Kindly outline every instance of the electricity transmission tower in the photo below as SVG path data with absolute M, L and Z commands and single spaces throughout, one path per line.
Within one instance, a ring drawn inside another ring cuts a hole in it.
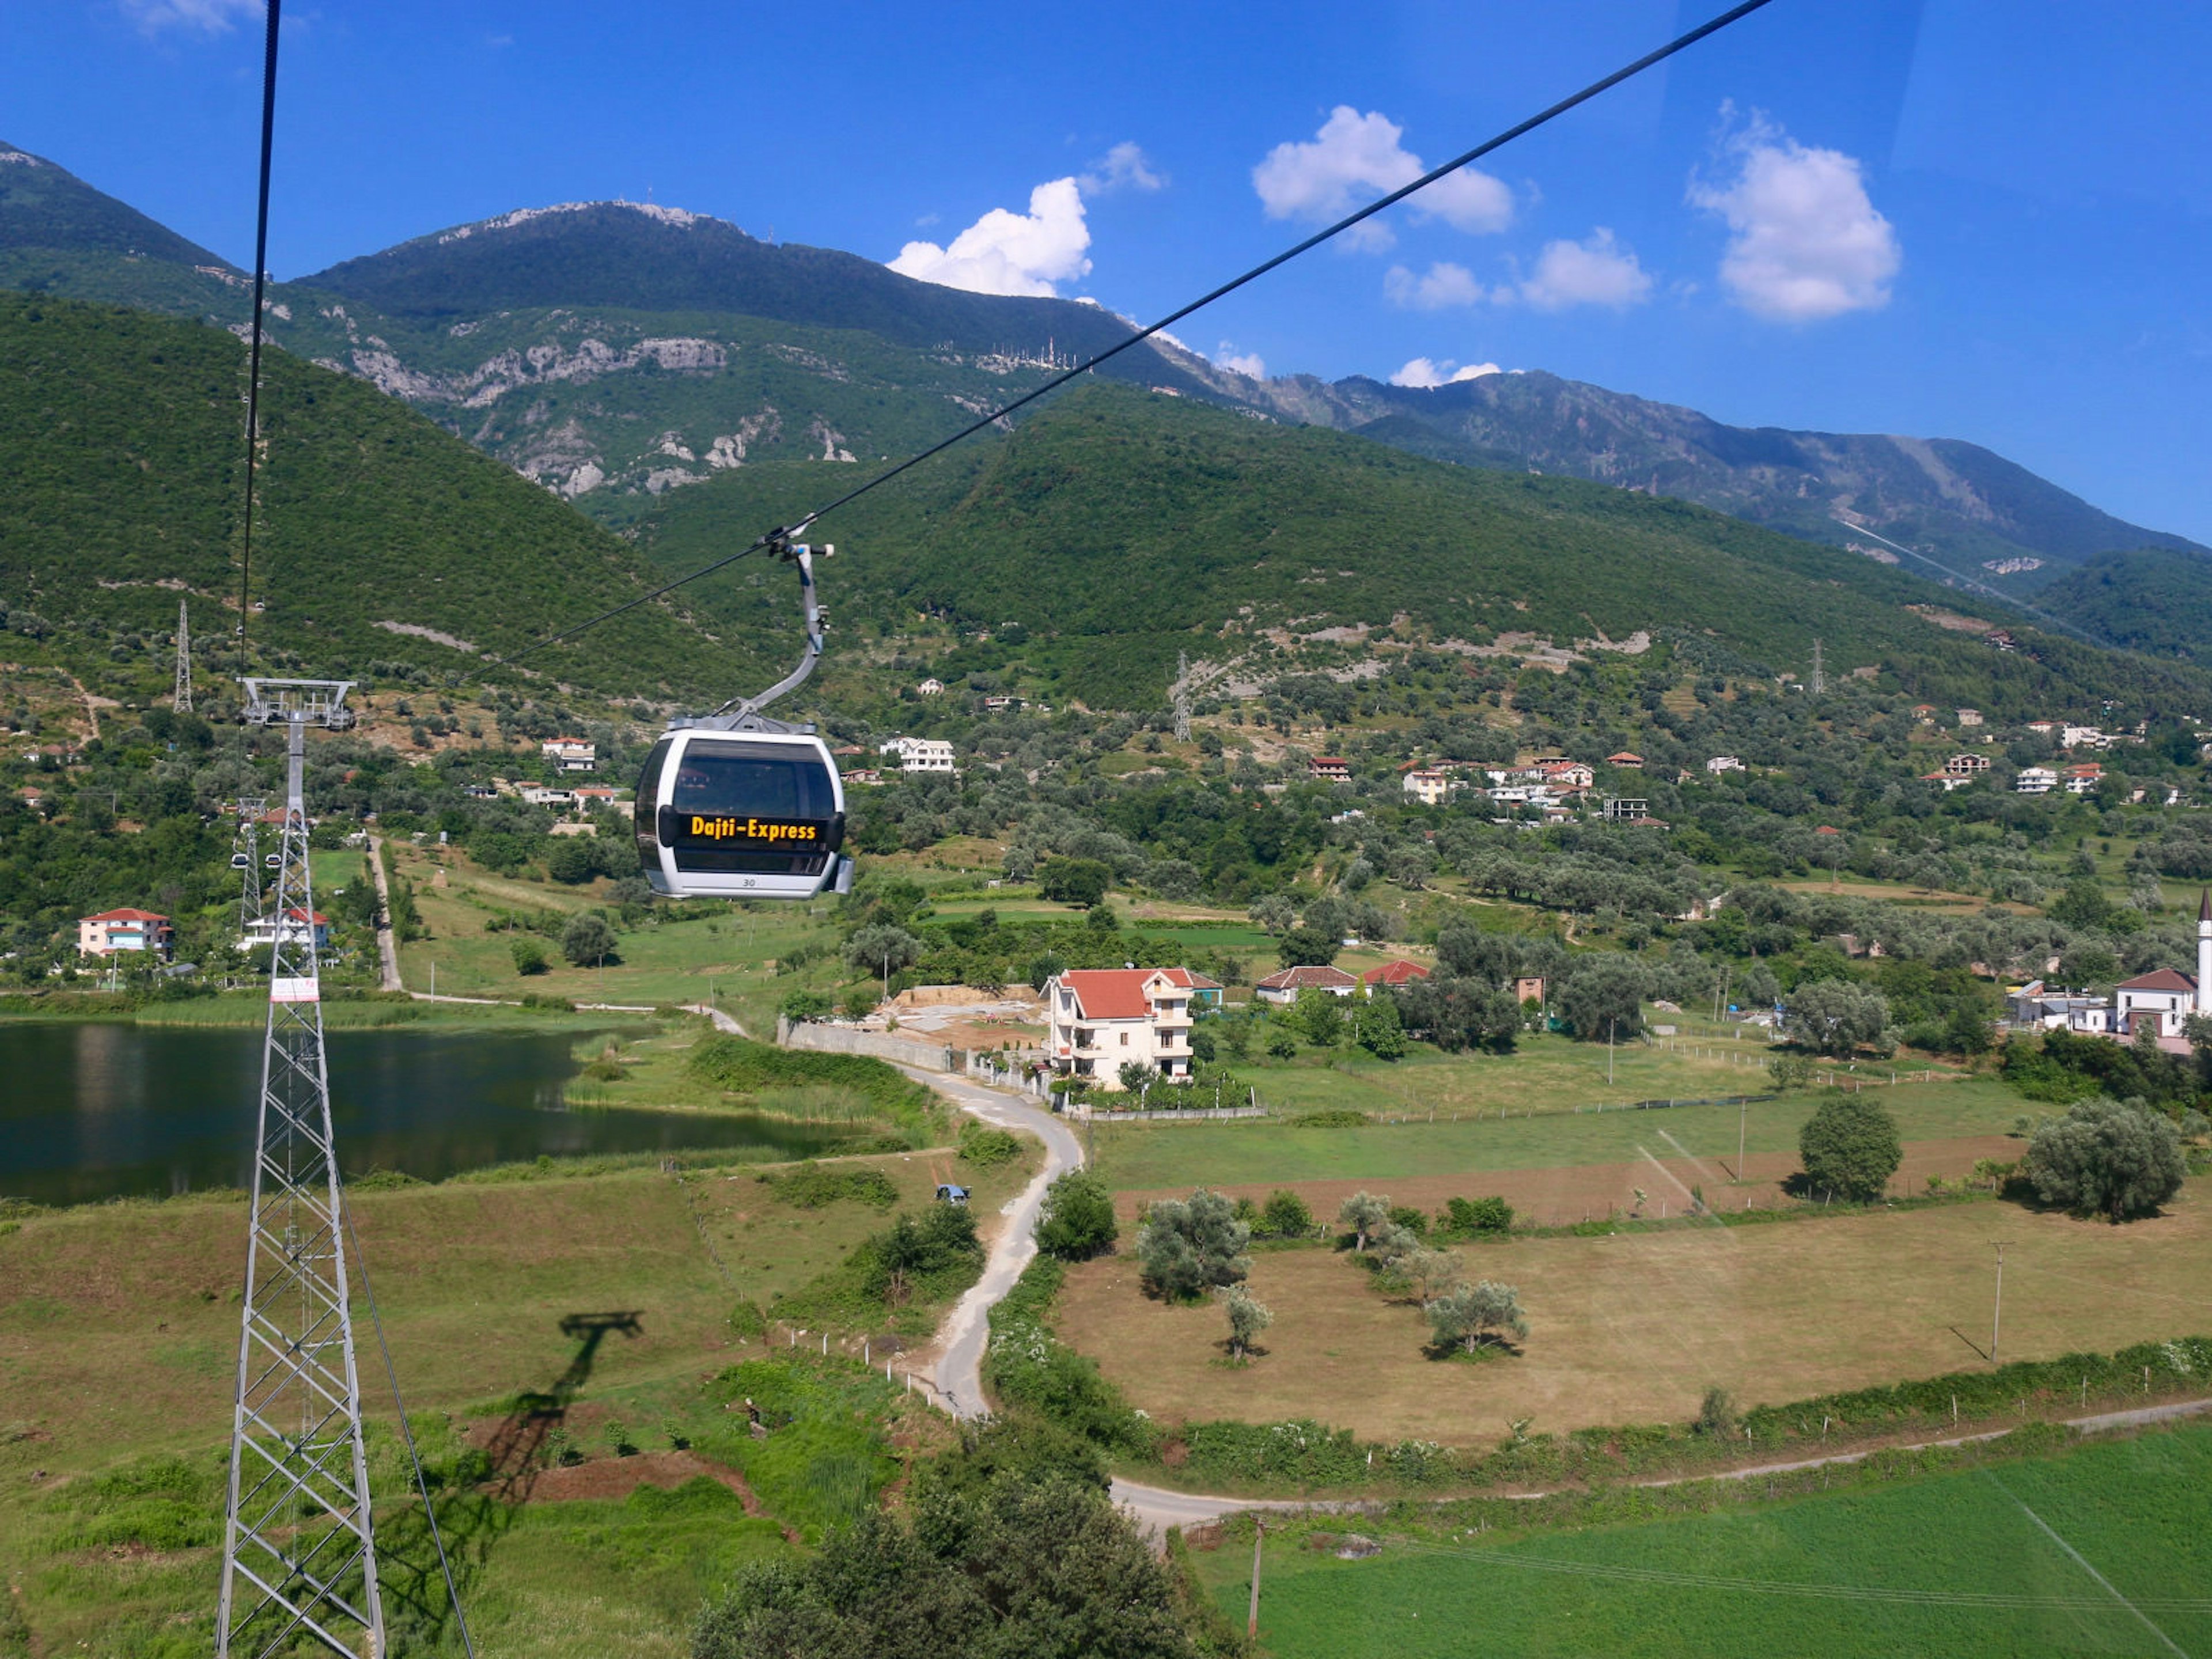
M 187 603 L 180 599 L 179 621 L 176 636 L 176 657 L 173 704 L 174 711 L 179 714 L 191 712 L 192 695 Z
M 1177 741 L 1187 742 L 1191 738 L 1191 716 L 1188 688 L 1188 667 L 1187 653 L 1179 653 L 1176 678 L 1171 689 L 1174 736 Z
M 1813 643 L 1813 663 L 1811 682 L 1812 693 L 1817 697 L 1825 692 L 1825 677 L 1823 665 L 1821 641 L 1816 639 Z
M 240 923 L 243 937 L 251 939 L 254 925 L 263 921 L 263 868 L 258 847 L 258 827 L 266 805 L 265 797 L 240 797 L 236 803 L 237 831 L 234 836 L 233 865 L 241 872 L 241 896 Z
M 238 1363 L 217 1640 L 217 1656 L 289 1655 L 304 1637 L 337 1654 L 381 1659 L 386 1651 L 349 1300 L 339 1171 L 331 1125 L 303 790 L 304 728 L 350 722 L 345 682 L 246 680 L 246 720 L 260 726 L 282 721 L 288 735 L 286 803 L 275 899 L 276 924 L 249 1228 L 249 1248 Z

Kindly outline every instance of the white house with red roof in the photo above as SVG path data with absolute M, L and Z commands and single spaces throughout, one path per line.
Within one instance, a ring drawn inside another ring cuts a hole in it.
M 126 907 L 79 919 L 79 950 L 85 955 L 104 957 L 124 951 L 167 952 L 173 940 L 173 928 L 168 916 Z
M 1354 975 L 1330 966 L 1306 965 L 1285 969 L 1259 981 L 1254 990 L 1258 1000 L 1279 1005 L 1294 1004 L 1301 990 L 1316 988 L 1339 997 L 1350 997 L 1361 983 Z
M 1194 994 L 1207 988 L 1187 969 L 1066 969 L 1047 981 L 1048 1055 L 1054 1072 L 1111 1091 L 1121 1090 L 1120 1067 L 1133 1060 L 1171 1079 L 1189 1077 L 1192 1060 L 1189 1039 Z

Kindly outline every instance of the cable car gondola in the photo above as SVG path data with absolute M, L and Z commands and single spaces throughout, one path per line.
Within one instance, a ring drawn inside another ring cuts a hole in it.
M 798 566 L 802 585 L 807 646 L 793 673 L 757 696 L 726 704 L 703 720 L 674 720 L 647 758 L 636 793 L 635 824 L 643 872 L 653 890 L 666 896 L 807 899 L 826 891 L 849 891 L 854 861 L 840 854 L 845 825 L 842 786 L 828 745 L 811 726 L 769 720 L 758 711 L 806 679 L 823 651 L 823 622 L 817 608 L 810 546 L 781 542 L 775 550 Z

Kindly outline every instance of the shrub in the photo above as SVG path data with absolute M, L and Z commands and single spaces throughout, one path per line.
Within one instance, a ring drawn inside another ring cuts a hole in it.
M 1732 1434 L 1741 1420 L 1734 1398 L 1726 1389 L 1715 1384 L 1705 1390 L 1694 1426 L 1698 1433 L 1711 1437 L 1722 1437 Z
M 2021 1171 L 2045 1202 L 2080 1212 L 2103 1214 L 2114 1223 L 2154 1212 L 2181 1188 L 2185 1167 L 2179 1133 L 2172 1121 L 2136 1101 L 2121 1103 L 2100 1098 L 2075 1105 L 2061 1118 L 2048 1121 L 2037 1129 L 2021 1163 Z
M 1309 1237 L 1316 1230 L 1316 1222 L 1310 1208 L 1296 1192 L 1283 1188 L 1271 1193 L 1261 1210 L 1256 1231 L 1265 1237 L 1286 1239 Z
M 789 993 L 782 1000 L 780 1010 L 782 1018 L 794 1024 L 825 1018 L 834 1010 L 833 1000 L 825 993 L 802 988 Z
M 1418 1238 L 1425 1238 L 1430 1218 L 1416 1206 L 1393 1206 L 1389 1211 L 1389 1218 L 1395 1225 Z
M 1039 1249 L 1060 1260 L 1082 1261 L 1110 1250 L 1119 1232 L 1109 1189 L 1099 1176 L 1079 1169 L 1059 1176 L 1047 1190 L 1036 1234 Z
M 1514 1212 L 1504 1198 L 1493 1196 L 1474 1200 L 1460 1197 L 1450 1198 L 1437 1217 L 1445 1235 L 1458 1237 L 1502 1233 L 1510 1230 Z
M 957 1155 L 963 1161 L 980 1169 L 996 1167 L 1012 1161 L 1020 1154 L 1021 1144 L 1018 1137 L 1006 1130 L 970 1119 L 963 1124 L 957 1139 Z
M 1092 909 L 1101 902 L 1112 883 L 1113 872 L 1109 866 L 1098 860 L 1056 857 L 1044 866 L 1038 878 L 1040 895 L 1048 900 Z
M 1330 1109 L 1297 1115 L 1288 1121 L 1292 1127 L 1364 1127 L 1372 1121 L 1366 1114 L 1350 1109 Z
M 542 975 L 548 971 L 549 963 L 544 949 L 535 939 L 518 938 L 510 942 L 510 954 L 516 974 L 525 977 Z
M 1878 1198 L 1901 1161 L 1902 1149 L 1895 1122 L 1887 1110 L 1863 1094 L 1836 1094 L 1819 1106 L 1801 1132 L 1800 1145 L 1805 1175 L 1812 1188 L 1861 1202 Z
M 816 1209 L 842 1201 L 857 1201 L 886 1211 L 897 1201 L 897 1188 L 881 1170 L 830 1170 L 809 1159 L 784 1174 L 759 1174 L 755 1179 L 771 1188 L 779 1199 L 803 1209 Z
M 573 917 L 563 929 L 559 945 L 564 957 L 574 965 L 583 966 L 618 961 L 616 934 L 605 918 L 595 912 L 585 911 Z
M 1425 1311 L 1440 1346 L 1457 1345 L 1471 1353 L 1479 1346 L 1503 1341 L 1504 1334 L 1524 1340 L 1528 1329 L 1516 1287 L 1486 1280 L 1471 1286 L 1462 1284 L 1427 1305 Z

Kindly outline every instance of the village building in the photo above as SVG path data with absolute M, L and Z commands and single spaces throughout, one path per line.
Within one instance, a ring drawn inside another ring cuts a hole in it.
M 2033 766 L 2022 769 L 2015 777 L 2014 792 L 2025 794 L 2047 794 L 2057 787 L 2059 780 L 2057 772 L 2051 769 Z
M 1048 981 L 1043 991 L 1048 1018 L 1047 1053 L 1054 1072 L 1109 1091 L 1121 1091 L 1120 1066 L 1133 1060 L 1170 1079 L 1189 1077 L 1192 1060 L 1189 1042 L 1195 977 L 1186 969 L 1066 970 Z
M 1309 775 L 1312 780 L 1332 782 L 1349 782 L 1352 776 L 1350 763 L 1346 758 L 1336 757 L 1312 757 L 1308 761 Z
M 1405 793 L 1413 797 L 1424 805 L 1435 806 L 1443 803 L 1450 792 L 1454 781 L 1441 769 L 1424 768 L 1408 771 L 1405 775 L 1402 785 Z
M 923 696 L 933 696 L 942 695 L 945 689 L 944 684 L 935 678 L 923 679 L 915 688 L 916 695 Z
M 1942 769 L 1947 775 L 1970 779 L 1987 772 L 1991 765 L 1990 760 L 1984 756 L 1962 752 L 1953 756 L 1944 763 Z
M 1405 959 L 1395 959 L 1378 967 L 1368 969 L 1359 976 L 1367 994 L 1371 996 L 1379 988 L 1395 989 L 1430 976 L 1431 969 Z
M 947 740 L 900 737 L 893 738 L 879 745 L 879 754 L 899 757 L 902 770 L 909 773 L 932 773 L 949 775 L 955 771 L 952 744 Z
M 1723 755 L 1710 758 L 1705 764 L 1705 769 L 1710 775 L 1718 775 L 1728 772 L 1747 770 L 1745 764 L 1739 757 Z
M 127 908 L 111 910 L 80 919 L 78 948 L 85 955 L 104 957 L 120 951 L 151 951 L 165 955 L 172 949 L 174 931 L 170 918 L 161 914 Z
M 567 807 L 574 805 L 575 794 L 572 789 L 538 786 L 524 787 L 520 792 L 521 798 L 527 805 L 551 807 Z
M 1524 1006 L 1531 1002 L 1541 1006 L 1546 999 L 1546 981 L 1540 976 L 1524 976 L 1515 979 L 1513 993 L 1515 1002 Z
M 1629 769 L 1641 769 L 1644 763 L 1640 756 L 1632 752 L 1625 750 L 1607 757 L 1607 763 L 1613 767 Z
M 294 906 L 285 911 L 288 922 L 283 931 L 283 942 L 296 944 L 307 942 L 312 931 L 313 944 L 318 951 L 327 950 L 330 943 L 330 919 L 319 910 L 311 914 L 301 907 Z M 236 948 L 243 951 L 258 946 L 272 946 L 279 942 L 279 928 L 276 916 L 270 915 L 249 920 Z
M 1984 720 L 1982 713 L 1976 708 L 1960 708 L 1955 710 L 1956 723 L 1960 728 L 1983 726 Z
M 1322 990 L 1340 998 L 1351 996 L 1361 982 L 1352 975 L 1331 966 L 1307 965 L 1285 969 L 1260 980 L 1254 990 L 1256 1000 L 1278 1006 L 1294 1004 L 1300 991 L 1310 988 Z
M 2085 795 L 2094 792 L 2103 779 L 2102 767 L 2095 763 L 2069 765 L 2062 773 L 2063 786 L 2068 793 L 2077 795 Z
M 592 742 L 579 738 L 559 737 L 541 742 L 541 756 L 563 772 L 592 772 L 596 770 L 596 746 Z

